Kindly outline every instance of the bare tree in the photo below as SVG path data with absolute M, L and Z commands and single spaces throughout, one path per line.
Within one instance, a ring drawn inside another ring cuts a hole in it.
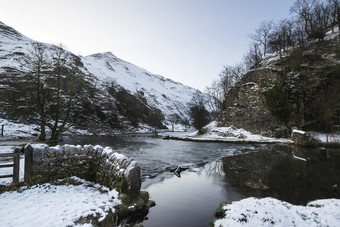
M 52 58 L 53 74 L 56 80 L 56 87 L 55 102 L 51 109 L 51 114 L 53 121 L 54 121 L 53 126 L 49 127 L 51 128 L 51 138 L 52 142 L 57 140 L 58 129 L 61 111 L 62 102 L 61 95 L 61 83 L 62 77 L 65 75 L 62 75 L 62 70 L 65 69 L 65 68 L 69 55 L 64 49 L 64 46 L 60 43 L 56 48 L 53 54 Z
M 269 44 L 269 47 L 272 51 L 277 52 L 281 55 L 279 56 L 282 57 L 282 54 L 287 51 L 288 48 L 293 46 L 294 45 L 293 22 L 287 19 L 285 19 L 280 21 L 278 25 L 274 28 L 273 32 L 270 36 L 268 44 Z
M 179 123 L 181 122 L 181 118 L 178 114 L 174 113 L 168 116 L 168 121 L 171 123 L 172 127 L 172 132 L 174 132 L 174 125 Z
M 220 83 L 221 89 L 223 92 L 223 98 L 227 94 L 229 90 L 235 83 L 239 81 L 242 76 L 245 72 L 246 70 L 242 63 L 240 63 L 233 66 L 226 65 L 222 71 L 219 75 L 220 79 Z
M 249 47 L 249 50 L 244 57 L 244 62 L 248 70 L 256 67 L 259 65 L 263 58 L 262 57 L 263 55 L 261 49 L 261 44 L 258 42 L 252 41 Z
M 210 95 L 210 97 L 207 103 L 208 106 L 211 111 L 212 119 L 217 119 L 218 116 L 223 108 L 222 103 L 224 103 L 226 97 L 228 92 L 241 78 L 246 71 L 245 66 L 241 63 L 239 63 L 234 66 L 224 66 L 223 70 L 222 71 L 219 75 L 219 79 L 212 82 L 211 86 L 206 88 L 206 92 Z
M 273 22 L 271 21 L 265 21 L 260 23 L 259 27 L 255 30 L 255 34 L 254 34 L 250 36 L 253 41 L 260 44 L 259 46 L 261 49 L 261 53 L 264 55 L 261 57 L 265 57 L 268 51 L 268 43 L 271 31 L 272 31 L 273 27 Z
M 327 1 L 329 5 L 331 19 L 332 29 L 332 30 L 334 34 L 334 30 L 335 26 L 338 26 L 338 30 L 340 31 L 340 2 L 339 0 L 327 0 Z M 339 33 L 339 42 L 340 40 L 340 32 Z
M 33 50 L 30 52 L 31 58 L 28 60 L 28 64 L 32 66 L 32 71 L 34 83 L 36 84 L 36 94 L 35 92 L 36 105 L 38 109 L 39 117 L 38 121 L 40 122 L 40 133 L 39 140 L 44 141 L 46 140 L 46 117 L 47 119 L 45 108 L 46 110 L 46 93 L 44 83 L 45 72 L 48 65 L 47 56 L 44 45 L 40 43 L 32 43 Z
M 291 13 L 296 13 L 298 17 L 304 24 L 304 28 L 305 32 L 308 36 L 309 39 L 311 34 L 311 33 L 314 29 L 313 11 L 315 6 L 318 2 L 318 0 L 297 0 L 291 8 L 291 10 L 290 8 Z
M 215 119 L 218 117 L 214 115 L 218 115 L 221 110 L 222 107 L 221 104 L 224 100 L 223 89 L 220 85 L 220 81 L 214 79 L 210 87 L 206 87 L 205 91 L 209 96 L 208 101 L 207 105 L 208 104 L 209 109 L 211 109 L 213 114 L 212 114 L 213 119 Z
M 71 78 L 70 79 L 70 86 L 68 95 L 68 99 L 67 101 L 61 109 L 58 110 L 61 111 L 65 108 L 65 112 L 66 112 L 63 120 L 62 120 L 60 125 L 58 127 L 58 123 L 56 126 L 54 137 L 50 138 L 54 141 L 57 141 L 61 134 L 66 124 L 69 119 L 72 107 L 72 101 L 74 93 L 74 83 L 76 75 L 80 73 L 77 67 L 74 62 L 73 60 L 70 66 L 71 67 L 69 73 Z

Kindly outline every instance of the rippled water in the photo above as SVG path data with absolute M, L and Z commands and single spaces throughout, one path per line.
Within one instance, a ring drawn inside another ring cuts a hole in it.
M 159 138 L 141 137 L 79 137 L 75 138 L 65 138 L 62 142 L 62 144 L 78 144 L 82 145 L 89 144 L 98 144 L 104 146 L 111 146 L 114 150 L 127 156 L 132 157 L 140 163 L 143 179 L 147 176 L 154 176 L 158 174 L 180 165 L 192 168 L 197 166 L 197 165 L 217 160 L 223 157 L 248 152 L 254 150 L 256 146 L 249 145 L 218 143 L 205 143 L 169 140 L 164 140 Z

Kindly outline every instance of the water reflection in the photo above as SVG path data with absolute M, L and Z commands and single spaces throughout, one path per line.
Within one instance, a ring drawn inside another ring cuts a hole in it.
M 225 179 L 241 193 L 247 196 L 252 196 L 263 197 L 270 196 L 295 204 L 305 204 L 309 201 L 317 199 L 330 198 L 340 198 L 339 190 L 340 180 L 340 152 L 335 150 L 327 150 L 319 148 L 313 149 L 300 148 L 282 145 L 269 145 L 264 147 L 259 148 L 258 152 L 223 158 L 223 167 L 226 174 Z
M 181 173 L 181 178 L 174 176 L 168 176 L 159 181 L 149 184 L 149 179 L 144 181 L 142 187 L 150 193 L 151 199 L 156 200 L 156 206 L 149 211 L 148 220 L 142 222 L 144 226 L 152 227 L 182 226 L 193 226 L 197 227 L 204 226 L 209 226 L 209 222 L 214 220 L 214 213 L 222 201 L 230 202 L 246 198 L 230 186 L 225 180 L 223 174 L 222 161 L 212 161 L 198 168 L 190 169 Z M 157 178 L 164 174 L 160 174 Z M 147 183 L 147 187 L 143 186 Z
M 204 165 L 200 168 L 199 169 L 198 173 L 199 175 L 203 173 L 209 176 L 217 175 L 218 176 L 223 176 L 225 175 L 223 167 L 223 161 L 221 160 L 216 160 L 218 161 L 213 161 L 208 163 Z

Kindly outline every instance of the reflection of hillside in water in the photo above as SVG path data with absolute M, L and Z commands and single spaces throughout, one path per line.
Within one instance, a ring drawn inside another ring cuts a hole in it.
M 304 204 L 311 200 L 327 198 L 340 198 L 340 150 L 327 150 L 319 148 L 300 148 L 283 145 L 268 145 L 261 148 L 256 152 L 223 158 L 223 166 L 226 181 L 238 190 L 242 194 L 246 196 L 266 197 L 268 196 L 273 197 L 295 204 Z
M 222 160 L 216 160 L 218 161 L 214 161 L 206 163 L 204 166 L 200 167 L 198 173 L 199 175 L 203 173 L 204 173 L 209 176 L 214 175 L 223 176 L 225 174 L 223 168 L 223 164 Z

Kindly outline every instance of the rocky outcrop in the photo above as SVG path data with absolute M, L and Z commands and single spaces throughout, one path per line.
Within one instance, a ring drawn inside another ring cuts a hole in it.
M 320 141 L 314 138 L 313 137 L 312 135 L 307 132 L 302 131 L 298 130 L 293 130 L 292 133 L 292 140 L 293 140 L 295 145 L 299 146 L 310 147 L 314 147 L 320 145 L 321 143 Z
M 220 126 L 233 126 L 245 129 L 254 133 L 259 133 L 267 136 L 282 137 L 289 137 L 292 128 L 296 127 L 303 130 L 330 132 L 338 130 L 340 123 L 340 98 L 339 94 L 340 86 L 340 64 L 339 43 L 335 40 L 330 39 L 322 42 L 315 42 L 303 47 L 292 50 L 284 56 L 280 57 L 275 57 L 271 56 L 264 60 L 258 68 L 248 71 L 235 86 L 231 88 L 225 98 L 224 107 L 220 119 Z
M 273 116 L 268 107 L 265 95 L 265 93 L 268 89 L 270 83 L 276 79 L 277 73 L 272 70 L 266 69 L 261 70 L 256 70 L 248 72 L 241 80 L 241 81 L 231 88 L 226 97 L 225 104 L 224 102 L 225 107 L 222 113 L 222 117 L 220 119 L 220 126 L 234 126 L 238 128 L 242 128 L 248 131 L 258 134 L 262 134 L 268 136 L 274 136 L 281 137 L 286 132 L 282 132 L 282 126 L 277 118 Z

